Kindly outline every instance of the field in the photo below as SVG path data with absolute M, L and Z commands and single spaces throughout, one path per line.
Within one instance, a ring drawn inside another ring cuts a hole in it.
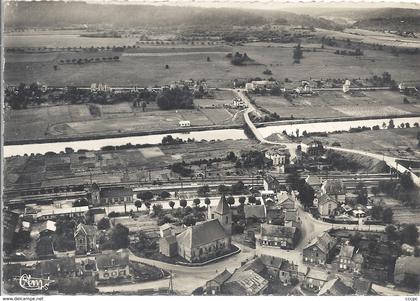
M 324 143 L 328 142 L 330 146 L 333 142 L 338 142 L 343 148 L 357 149 L 369 151 L 376 153 L 388 155 L 403 158 L 420 159 L 420 151 L 417 145 L 417 134 L 420 130 L 416 128 L 410 128 L 408 129 L 399 129 L 370 131 L 366 131 L 359 133 L 328 134 L 328 137 L 316 137 L 316 139 L 323 141 Z M 308 143 L 315 138 L 306 138 L 303 142 Z M 411 149 L 411 151 L 407 151 L 407 147 Z
M 357 117 L 380 116 L 401 115 L 413 113 L 420 113 L 420 108 L 415 98 L 407 97 L 411 104 L 403 104 L 403 99 L 405 96 L 397 92 L 391 91 L 375 91 L 363 92 L 352 95 L 343 93 L 339 91 L 321 91 L 319 95 L 308 97 L 301 96 L 290 102 L 282 96 L 254 96 L 257 105 L 270 111 L 275 112 L 282 117 L 288 117 L 292 115 L 296 118 L 315 118 L 338 117 Z
M 6 53 L 5 77 L 6 83 L 15 84 L 22 82 L 39 82 L 51 85 L 88 85 L 93 82 L 102 82 L 112 86 L 125 85 L 151 86 L 170 83 L 175 80 L 186 79 L 207 79 L 212 86 L 225 87 L 230 86 L 233 80 L 239 78 L 246 78 L 265 77 L 262 72 L 268 67 L 273 73 L 273 77 L 282 80 L 286 78 L 295 81 L 312 78 L 364 78 L 387 71 L 398 81 L 418 80 L 418 72 L 420 65 L 419 55 L 404 55 L 394 56 L 389 53 L 378 51 L 365 51 L 365 56 L 359 58 L 348 56 L 334 55 L 332 49 L 319 50 L 315 52 L 305 52 L 300 64 L 294 64 L 292 57 L 292 44 L 268 44 L 259 43 L 233 47 L 217 45 L 213 46 L 181 46 L 177 45 L 151 46 L 140 45 L 135 49 L 135 53 L 127 52 L 122 55 L 119 62 L 81 65 L 62 65 L 54 72 L 53 67 L 57 61 L 52 55 L 49 60 L 47 55 L 25 54 L 14 54 Z M 227 52 L 247 52 L 249 57 L 256 61 L 257 65 L 239 66 L 233 66 L 226 56 Z M 49 36 L 43 36 L 38 39 L 49 39 Z M 165 69 L 165 64 L 169 65 L 169 69 Z M 103 44 L 98 41 L 97 47 Z M 305 47 L 317 46 L 309 44 Z
M 130 102 L 110 105 L 97 105 L 100 110 L 100 116 L 92 116 L 87 105 L 67 105 L 32 108 L 21 110 L 8 110 L 5 114 L 5 141 L 59 137 L 77 137 L 102 134 L 109 134 L 164 130 L 174 130 L 179 129 L 179 120 L 189 120 L 192 127 L 203 126 L 241 124 L 241 117 L 222 107 L 213 107 L 200 109 L 163 111 L 158 109 L 156 103 L 149 103 L 144 113 L 140 108 L 132 107 Z M 230 103 L 232 98 L 231 92 L 225 91 L 215 91 L 215 99 L 222 103 Z M 197 100 L 202 103 L 205 99 Z
M 91 174 L 93 181 L 100 183 L 118 183 L 125 180 L 136 181 L 145 181 L 150 176 L 152 180 L 173 179 L 178 179 L 178 174 L 174 174 L 166 167 L 172 163 L 184 161 L 188 162 L 212 158 L 224 158 L 231 151 L 240 152 L 254 150 L 261 150 L 265 147 L 248 140 L 226 140 L 213 142 L 200 142 L 177 145 L 169 145 L 126 150 L 89 152 L 68 154 L 61 154 L 53 156 L 25 157 L 18 157 L 6 158 L 5 169 L 5 186 L 9 188 L 15 187 L 64 185 L 89 183 Z M 234 170 L 234 164 L 230 162 L 220 162 L 207 167 L 207 176 L 213 176 Z

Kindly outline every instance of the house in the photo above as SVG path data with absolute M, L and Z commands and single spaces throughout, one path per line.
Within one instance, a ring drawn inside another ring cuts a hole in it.
M 405 282 L 409 279 L 416 279 L 419 286 L 420 282 L 420 257 L 406 256 L 400 256 L 396 261 L 395 265 L 394 274 L 394 280 L 395 284 L 400 285 L 405 285 Z
M 322 179 L 316 175 L 309 175 L 305 178 L 305 182 L 309 185 L 316 191 L 320 189 L 322 185 Z
M 221 293 L 221 289 L 222 285 L 233 275 L 226 269 L 221 273 L 219 274 L 214 278 L 206 282 L 205 287 L 205 292 L 209 295 L 217 295 Z
M 268 174 L 269 175 L 264 176 L 263 181 L 264 190 L 267 191 L 271 190 L 275 192 L 276 193 L 282 191 L 284 187 L 284 185 L 280 184 L 280 182 L 274 177 Z
M 111 252 L 103 253 L 95 258 L 96 262 L 97 278 L 99 281 L 103 281 L 113 279 L 123 278 L 127 278 L 131 277 L 130 273 L 129 264 L 129 258 L 127 252 L 121 251 L 116 252 L 112 250 Z
M 336 277 L 326 282 L 319 291 L 318 296 L 345 296 L 354 295 L 355 293 L 354 289 L 353 288 L 348 286 L 338 277 Z
M 345 245 L 341 247 L 340 252 L 338 257 L 339 265 L 339 270 L 348 270 L 352 269 L 353 265 L 352 259 L 354 254 L 355 249 L 354 246 L 349 245 Z
M 159 229 L 160 231 L 160 236 L 161 238 L 171 236 L 173 231 L 172 232 L 173 226 L 171 224 L 167 223 L 162 225 L 161 225 Z
M 225 230 L 218 219 L 214 219 L 202 222 L 188 228 L 176 236 L 177 246 L 177 254 L 190 262 L 197 262 L 209 260 L 229 251 L 231 248 L 231 239 L 229 235 Z
M 256 220 L 262 222 L 264 222 L 266 218 L 266 212 L 265 205 L 247 205 L 242 209 L 244 209 L 245 219 L 248 220 L 253 219 L 251 220 Z
M 188 120 L 181 120 L 183 121 L 179 121 L 179 126 L 182 127 L 190 127 L 191 125 L 190 121 Z
M 294 249 L 295 246 L 299 238 L 298 235 L 298 231 L 296 227 L 287 227 L 279 225 L 267 224 L 262 224 L 258 240 L 262 246 L 272 246 L 279 247 L 285 249 Z
M 265 151 L 265 157 L 273 161 L 273 166 L 282 166 L 290 163 L 290 154 L 287 148 L 274 148 Z
M 336 209 L 338 208 L 339 204 L 337 200 L 331 197 L 327 194 L 320 195 L 317 199 L 318 212 L 319 212 L 321 216 L 330 216 L 334 214 Z
M 232 232 L 232 213 L 229 205 L 224 195 L 222 195 L 220 200 L 219 201 L 217 206 L 209 206 L 208 209 L 208 214 L 207 219 L 210 220 L 214 219 L 218 219 L 220 223 L 224 229 L 226 233 L 230 235 Z
M 249 92 L 253 92 L 264 89 L 269 91 L 274 88 L 277 87 L 278 87 L 278 85 L 277 81 L 259 80 L 261 81 L 251 81 L 250 83 L 246 83 L 245 85 L 245 89 Z
M 298 265 L 291 263 L 287 260 L 277 257 L 266 255 L 262 255 L 258 258 L 265 267 L 265 273 L 272 279 L 277 279 L 285 285 L 290 285 L 293 278 L 298 279 Z
M 303 262 L 320 265 L 325 265 L 328 260 L 330 259 L 333 254 L 337 241 L 326 232 L 322 233 L 322 234 L 315 238 L 304 247 L 303 252 Z
M 267 216 L 266 220 L 268 224 L 279 224 L 283 222 L 284 214 L 284 213 L 281 207 L 276 204 L 277 205 L 267 205 L 266 208 L 266 216 Z
M 322 184 L 321 189 L 321 193 L 333 196 L 338 203 L 343 203 L 345 202 L 346 192 L 346 188 L 343 182 L 339 179 L 328 179 Z
M 307 151 L 306 151 L 309 156 L 321 156 L 325 151 L 325 150 L 321 141 L 320 141 L 314 140 L 316 141 L 312 141 L 309 145 L 308 143 Z
M 47 278 L 49 277 L 52 279 L 62 278 L 69 277 L 77 277 L 81 275 L 81 268 L 76 264 L 75 257 L 63 257 L 55 259 L 48 260 L 44 260 L 37 263 L 35 267 L 34 274 L 30 275 L 33 277 Z
M 292 198 L 290 194 L 284 193 L 279 193 L 277 196 L 278 200 L 278 204 L 284 209 L 286 210 L 290 210 L 295 209 L 295 202 Z
M 252 270 L 245 270 L 247 271 L 240 270 L 236 270 L 233 274 L 222 286 L 222 294 L 240 296 L 251 296 L 262 295 L 268 286 L 268 281 L 258 274 Z
M 128 203 L 132 203 L 133 201 L 133 191 L 131 188 L 121 187 L 105 187 L 100 189 L 99 197 L 100 199 L 100 204 L 102 205 L 123 204 Z
M 47 220 L 40 225 L 39 230 L 39 234 L 42 235 L 49 235 L 55 232 L 56 230 L 56 224 L 54 221 L 48 220 Z
M 90 252 L 94 252 L 98 249 L 97 242 L 97 238 L 98 230 L 96 226 L 92 225 L 87 225 L 80 223 L 77 227 L 74 233 L 74 236 L 76 248 L 76 252 L 80 254 L 82 254 Z
M 303 288 L 311 290 L 315 292 L 319 292 L 322 287 L 326 284 L 329 278 L 329 276 L 327 272 L 322 270 L 314 269 L 309 269 L 308 273 L 306 275 L 302 284 Z
M 284 210 L 284 222 L 291 222 L 298 223 L 299 221 L 299 216 L 298 211 L 299 210 L 295 209 Z
M 166 235 L 168 236 L 161 237 L 159 241 L 159 252 L 164 255 L 168 257 L 173 257 L 177 255 L 177 240 L 175 235 Z
M 373 293 L 372 290 L 372 282 L 368 280 L 360 278 L 359 279 L 358 277 L 354 279 L 353 285 L 352 287 L 355 292 L 356 295 L 363 296 L 371 295 Z

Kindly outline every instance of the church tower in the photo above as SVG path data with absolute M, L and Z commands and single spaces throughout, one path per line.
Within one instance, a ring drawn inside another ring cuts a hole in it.
M 216 207 L 209 207 L 208 217 L 209 221 L 211 219 L 218 219 L 220 223 L 223 227 L 225 229 L 226 233 L 230 235 L 232 232 L 232 213 L 226 199 L 224 195 L 222 195 L 221 199 Z

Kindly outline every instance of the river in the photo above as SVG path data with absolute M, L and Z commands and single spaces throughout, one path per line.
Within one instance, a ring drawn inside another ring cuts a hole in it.
M 58 153 L 65 150 L 66 146 L 72 148 L 76 151 L 80 149 L 98 150 L 105 146 L 114 145 L 123 145 L 128 143 L 135 144 L 157 144 L 161 143 L 163 137 L 169 134 L 160 134 L 158 135 L 137 136 L 117 138 L 111 138 L 83 141 L 62 142 L 48 143 L 40 143 L 20 145 L 10 145 L 4 147 L 4 157 L 10 157 L 16 155 L 21 155 L 35 153 L 44 154 L 49 151 Z M 378 124 L 381 128 L 384 122 L 388 124 L 389 118 L 373 119 L 351 121 L 340 121 L 290 124 L 263 127 L 257 128 L 265 138 L 274 133 L 282 133 L 284 130 L 289 134 L 295 133 L 298 128 L 301 134 L 304 131 L 309 132 L 330 132 L 339 130 L 346 131 L 353 127 L 364 126 L 371 127 Z M 175 138 L 201 140 L 236 140 L 247 139 L 242 129 L 222 129 L 220 130 L 196 131 L 188 133 L 180 133 L 175 132 L 170 134 Z M 404 118 L 393 118 L 395 126 L 409 122 L 411 127 L 416 122 L 420 123 L 420 117 L 408 117 Z

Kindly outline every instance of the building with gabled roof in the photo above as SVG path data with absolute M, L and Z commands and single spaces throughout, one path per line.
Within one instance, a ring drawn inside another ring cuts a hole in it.
M 128 252 L 124 251 L 110 251 L 104 252 L 100 255 L 95 258 L 96 263 L 97 277 L 99 281 L 102 281 L 111 279 L 126 278 L 130 277 L 129 261 L 129 257 Z
M 319 176 L 315 175 L 309 175 L 305 178 L 305 182 L 309 185 L 315 190 L 319 190 L 321 188 L 322 184 L 322 180 Z
M 345 245 L 341 247 L 340 252 L 338 256 L 339 264 L 339 269 L 342 270 L 347 270 L 352 269 L 353 265 L 352 259 L 355 251 L 355 247 L 350 245 Z
M 225 230 L 218 219 L 214 219 L 202 222 L 188 228 L 176 236 L 177 246 L 177 254 L 190 262 L 200 262 L 212 259 L 230 250 L 231 248 L 231 239 L 229 234 Z
M 269 224 L 262 224 L 260 232 L 258 239 L 259 243 L 263 246 L 274 246 L 279 247 L 285 249 L 293 249 L 296 245 L 299 238 L 298 233 L 298 229 L 295 227 L 288 227 L 279 225 Z
M 420 257 L 408 256 L 400 256 L 396 261 L 394 271 L 394 282 L 399 285 L 404 285 L 406 281 L 409 277 L 417 280 L 417 284 L 420 285 Z
M 266 209 L 265 205 L 246 205 L 242 208 L 244 209 L 245 219 L 255 219 L 261 221 L 265 221 L 266 217 Z
M 353 288 L 348 286 L 338 277 L 337 277 L 328 281 L 323 285 L 318 294 L 318 296 L 345 296 L 354 295 L 355 293 L 354 289 Z
M 247 271 L 240 270 L 236 270 L 233 274 L 224 284 L 222 288 L 222 292 L 223 294 L 239 296 L 254 296 L 263 294 L 265 290 L 268 286 L 269 282 L 261 276 L 252 270 L 245 270 Z
M 302 284 L 302 287 L 309 289 L 315 292 L 317 292 L 326 284 L 330 277 L 328 273 L 326 271 L 317 269 L 312 269 L 311 267 L 307 273 Z
M 205 290 L 208 295 L 217 295 L 221 293 L 221 289 L 222 285 L 233 275 L 226 269 L 221 273 L 219 274 L 214 278 L 206 282 L 205 286 Z
M 77 227 L 74 233 L 74 236 L 76 248 L 76 252 L 79 253 L 95 252 L 98 248 L 97 243 L 98 228 L 94 225 L 88 225 L 80 223 Z
M 315 238 L 307 244 L 304 248 L 302 253 L 303 255 L 303 261 L 306 263 L 321 265 L 325 265 L 328 259 L 330 259 L 332 255 L 337 243 L 336 239 L 330 236 L 327 232 L 323 232 L 322 234 Z
M 338 207 L 339 206 L 339 202 L 334 198 L 327 194 L 323 194 L 320 196 L 316 198 L 318 199 L 314 202 L 317 204 L 318 210 L 321 216 L 329 216 L 333 214 Z

